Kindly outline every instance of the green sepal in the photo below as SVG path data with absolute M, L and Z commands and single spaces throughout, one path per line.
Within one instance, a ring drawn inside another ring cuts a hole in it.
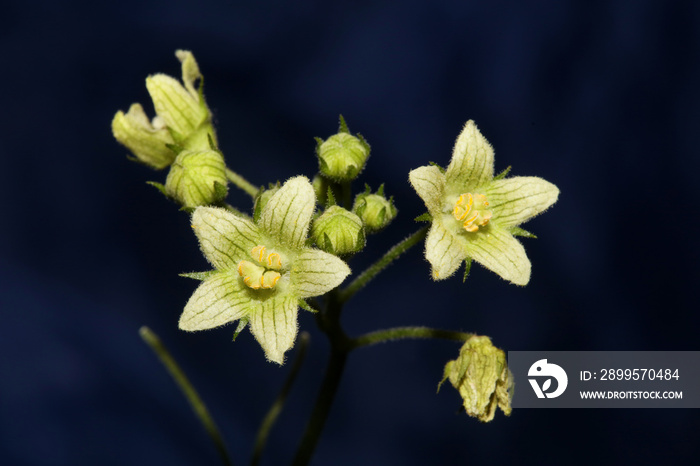
M 472 263 L 472 259 L 471 257 L 467 257 L 464 262 L 465 262 L 465 269 L 463 279 L 463 283 L 465 282 L 469 275 Z
M 365 189 L 364 194 L 371 194 L 371 186 L 370 188 L 369 184 L 365 183 Z
M 240 333 L 244 330 L 247 325 L 248 325 L 249 321 L 248 317 L 243 317 L 239 319 L 237 327 L 233 335 L 232 341 L 236 342 L 235 341 Z
M 197 207 L 195 206 L 183 206 L 178 209 L 178 210 L 186 213 L 191 214 L 195 211 Z
M 329 251 L 333 251 L 333 245 L 329 236 L 327 233 L 323 233 L 324 243 L 322 249 L 328 252 Z
M 166 198 L 170 199 L 170 197 L 167 193 L 164 185 L 160 183 L 152 181 L 148 181 L 145 183 L 154 187 L 160 191 Z
M 348 126 L 342 114 L 340 114 L 339 117 L 339 128 L 338 132 L 341 133 L 350 133 Z
M 428 223 L 432 222 L 433 219 L 431 214 L 427 212 L 425 212 L 419 216 L 414 219 L 415 222 L 424 222 Z
M 210 277 L 217 273 L 219 273 L 215 270 L 210 270 L 212 271 L 183 273 L 179 274 L 180 277 L 189 278 L 201 281 L 205 280 Z
M 316 142 L 316 147 L 315 149 L 318 156 L 319 150 L 324 141 L 322 138 L 318 137 L 314 137 L 314 139 Z
M 376 193 L 378 195 L 384 197 L 384 188 L 385 184 L 383 182 L 378 189 Z
M 338 205 L 337 204 L 337 202 L 333 194 L 331 186 L 329 186 L 327 191 L 326 202 L 326 206 L 325 204 L 326 209 L 332 206 Z
M 537 239 L 536 235 L 530 232 L 519 227 L 512 227 L 509 231 L 513 236 L 520 237 L 532 238 Z
M 178 144 L 172 144 L 166 143 L 165 146 L 177 155 L 183 150 L 184 150 L 184 147 L 182 145 Z
M 298 303 L 299 307 L 314 314 L 320 312 L 316 309 L 312 307 L 303 299 L 299 298 Z
M 505 178 L 510 172 L 512 168 L 512 166 L 508 166 L 508 167 L 494 177 L 493 180 L 500 180 Z
M 441 166 L 435 162 L 430 161 L 427 163 L 431 166 L 433 166 L 439 169 L 441 173 L 445 174 L 445 168 Z
M 215 142 L 211 133 L 207 133 L 207 138 L 210 149 L 215 151 L 220 152 Z
M 222 201 L 227 197 L 228 193 L 228 189 L 226 185 L 221 183 L 215 180 L 214 185 L 214 194 L 215 198 L 213 203 L 217 203 Z

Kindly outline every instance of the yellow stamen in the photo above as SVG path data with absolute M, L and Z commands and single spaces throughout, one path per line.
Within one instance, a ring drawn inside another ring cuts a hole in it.
M 280 254 L 275 252 L 266 253 L 266 247 L 262 245 L 258 245 L 251 249 L 250 255 L 257 263 L 244 260 L 240 261 L 237 268 L 238 273 L 243 279 L 244 284 L 250 288 L 256 290 L 261 289 L 270 289 L 274 288 L 281 277 L 280 273 L 275 270 L 282 270 L 282 258 Z
M 464 193 L 459 196 L 453 208 L 453 216 L 457 221 L 461 222 L 464 229 L 468 232 L 473 233 L 479 230 L 479 226 L 484 226 L 488 224 L 492 216 L 492 212 L 486 209 L 489 205 L 485 195 L 481 194 Z

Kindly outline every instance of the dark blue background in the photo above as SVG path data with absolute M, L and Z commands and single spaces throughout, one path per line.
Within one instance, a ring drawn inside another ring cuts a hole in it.
M 698 166 L 700 3 L 689 1 L 556 1 L 250 2 L 180 1 L 132 2 L 58 1 L 4 2 L 1 16 L 0 202 L 3 208 L 0 235 L 0 463 L 18 465 L 218 464 L 217 454 L 176 387 L 137 334 L 140 325 L 149 325 L 166 341 L 210 406 L 238 465 L 246 463 L 258 424 L 289 370 L 267 363 L 249 332 L 231 344 L 232 327 L 191 335 L 177 330 L 177 317 L 197 283 L 177 276 L 178 272 L 207 269 L 184 215 L 144 182 L 165 176 L 129 162 L 109 131 L 113 114 L 139 100 L 151 111 L 143 78 L 158 71 L 180 76 L 174 49 L 194 50 L 206 79 L 206 94 L 219 128 L 220 143 L 230 166 L 258 184 L 316 171 L 313 137 L 334 134 L 339 113 L 372 144 L 372 156 L 361 180 L 395 195 L 400 217 L 382 235 L 371 237 L 366 253 L 350 262 L 356 272 L 416 227 L 411 220 L 425 210 L 406 180 L 409 171 L 430 161 L 447 164 L 454 139 L 467 119 L 474 119 L 495 148 L 497 172 L 512 164 L 514 175 L 538 175 L 560 186 L 561 198 L 552 210 L 524 226 L 540 237 L 524 241 L 533 266 L 532 282 L 525 288 L 514 287 L 476 265 L 466 285 L 456 278 L 434 284 L 418 247 L 358 295 L 345 311 L 344 324 L 351 334 L 397 325 L 425 325 L 484 333 L 505 350 L 698 350 Z M 696 458 L 698 418 L 695 410 L 518 410 L 485 426 L 457 411 L 461 400 L 449 386 L 434 394 L 445 362 L 456 356 L 458 345 L 442 341 L 404 341 L 361 350 L 351 355 L 341 389 L 315 457 L 318 465 L 527 464 L 667 464 Z M 286 464 L 292 456 L 319 385 L 328 345 L 308 313 L 301 313 L 301 327 L 312 332 L 310 355 L 270 441 L 265 464 Z M 230 202 L 245 208 L 249 199 L 236 191 Z

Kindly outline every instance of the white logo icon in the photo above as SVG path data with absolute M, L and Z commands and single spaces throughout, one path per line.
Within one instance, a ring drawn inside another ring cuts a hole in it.
M 563 368 L 558 365 L 547 362 L 547 359 L 542 359 L 535 362 L 529 369 L 528 376 L 533 377 L 548 377 L 540 388 L 537 379 L 528 379 L 538 398 L 555 398 L 561 395 L 566 389 L 568 382 L 568 378 L 566 373 Z M 552 378 L 556 379 L 557 385 L 556 389 L 552 392 L 546 392 L 551 386 Z

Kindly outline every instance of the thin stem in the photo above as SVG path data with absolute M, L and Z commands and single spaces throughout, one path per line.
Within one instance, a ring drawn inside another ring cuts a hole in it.
M 229 181 L 248 194 L 254 198 L 259 192 L 260 188 L 247 181 L 247 180 L 227 167 L 226 170 L 226 174 Z
M 299 344 L 297 354 L 292 367 L 286 380 L 278 396 L 270 408 L 263 421 L 258 431 L 255 444 L 251 465 L 256 466 L 259 462 L 267 441 L 270 431 L 282 410 L 288 394 L 293 384 L 305 358 L 310 336 L 307 332 L 301 332 L 299 340 Z
M 462 332 L 438 329 L 434 329 L 426 327 L 398 327 L 371 332 L 360 336 L 349 341 L 350 349 L 355 349 L 361 347 L 389 341 L 404 339 L 444 339 L 465 342 L 475 334 Z
M 220 433 L 206 406 L 193 386 L 158 336 L 147 327 L 143 326 L 138 330 L 141 337 L 151 348 L 171 375 L 176 383 L 182 391 L 192 408 L 207 432 L 214 443 L 225 465 L 231 466 L 232 464 Z
M 429 226 L 424 226 L 402 241 L 394 246 L 380 259 L 364 271 L 357 277 L 344 289 L 340 292 L 340 301 L 345 302 L 370 281 L 380 272 L 398 257 L 425 238 Z
M 312 456 L 324 426 L 340 382 L 347 357 L 347 352 L 340 350 L 332 349 L 321 388 L 309 421 L 293 462 L 293 466 L 304 466 L 308 464 Z
M 348 210 L 352 210 L 352 196 L 351 181 L 344 181 L 341 185 L 342 200 L 341 201 L 344 208 Z

